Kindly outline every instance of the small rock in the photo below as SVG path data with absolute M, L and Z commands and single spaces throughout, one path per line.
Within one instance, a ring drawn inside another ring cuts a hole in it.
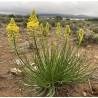
M 8 70 L 7 72 L 3 73 L 0 74 L 0 79 L 13 79 L 11 72 Z
M 0 90 L 7 88 L 7 86 L 0 85 Z
M 25 43 L 20 43 L 19 45 L 20 49 L 21 47 L 25 48 L 29 47 L 29 45 L 28 41 L 23 42 Z
M 85 68 L 87 65 L 84 65 Z
M 15 64 L 20 65 L 24 63 L 19 59 L 15 59 L 14 62 Z
M 27 52 L 29 47 L 29 45 L 28 41 L 23 42 L 25 43 L 20 43 L 19 46 L 19 50 L 22 52 Z
M 20 42 L 22 42 L 24 40 L 20 38 Z
M 11 74 L 12 73 L 16 75 L 19 75 L 22 71 L 16 68 L 11 68 L 10 72 L 11 70 Z
M 88 45 L 85 47 L 89 48 L 92 46 Z
M 87 93 L 83 91 L 82 93 L 85 98 L 87 95 Z
M 98 56 L 95 55 L 94 58 L 98 59 Z
M 5 61 L 0 61 L 0 65 L 1 64 Z
M 82 49 L 82 51 L 85 51 L 85 49 Z
M 35 65 L 33 68 L 36 69 L 37 69 Z
M 35 63 L 31 63 L 31 66 L 35 66 Z
M 0 79 L 4 79 L 5 78 L 1 73 L 0 75 Z
M 79 57 L 80 55 L 78 52 L 77 56 Z

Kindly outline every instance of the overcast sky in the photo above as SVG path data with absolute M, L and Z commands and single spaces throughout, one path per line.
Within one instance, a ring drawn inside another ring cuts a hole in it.
M 80 14 L 92 16 L 98 16 L 98 0 L 94 1 L 95 0 L 86 0 L 88 1 L 82 0 L 84 1 L 78 0 L 68 0 L 70 1 L 66 0 L 12 0 L 14 1 L 10 0 L 0 0 L 0 13 L 7 14 L 29 14 L 33 8 L 35 9 L 37 13 L 52 13 L 67 14 Z

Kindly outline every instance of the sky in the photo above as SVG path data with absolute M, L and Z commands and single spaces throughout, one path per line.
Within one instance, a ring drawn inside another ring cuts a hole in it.
M 91 16 L 98 16 L 98 0 L 0 0 L 0 13 L 3 14 L 20 14 L 24 15 L 28 14 L 32 11 L 33 7 L 39 15 L 39 13 L 44 13 L 59 14 L 70 14 L 79 15 L 79 14 Z

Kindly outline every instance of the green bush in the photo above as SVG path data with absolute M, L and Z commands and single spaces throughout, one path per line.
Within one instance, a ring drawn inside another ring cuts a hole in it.
M 60 22 L 62 27 L 65 27 L 65 21 L 62 21 Z
M 27 19 L 24 19 L 22 23 L 23 27 L 26 27 L 27 25 Z
M 57 22 L 61 21 L 62 20 L 62 16 L 56 16 L 55 19 Z
M 86 46 L 91 43 L 98 43 L 98 36 L 96 36 L 93 34 L 92 34 L 88 36 L 85 35 L 82 43 L 83 46 Z
M 96 43 L 98 43 L 98 36 L 94 36 L 93 38 L 93 42 Z
M 90 64 L 90 62 L 86 61 L 86 58 L 84 58 L 84 54 L 82 52 L 79 57 L 77 56 L 78 50 L 78 48 L 72 48 L 71 45 L 67 45 L 69 44 L 65 42 L 61 45 L 62 44 L 57 45 L 52 43 L 52 45 L 48 47 L 47 45 L 48 45 L 46 40 L 42 41 L 42 43 L 40 43 L 41 47 L 42 47 L 42 51 L 40 51 L 38 47 L 38 43 L 36 42 L 36 38 L 34 38 L 34 43 L 36 56 L 35 54 L 34 58 L 35 68 L 32 67 L 29 62 L 26 58 L 24 60 L 20 58 L 22 62 L 23 66 L 23 68 L 21 69 L 26 78 L 25 80 L 24 78 L 25 83 L 24 84 L 28 86 L 34 87 L 35 88 L 39 88 L 40 92 L 42 95 L 47 94 L 44 96 L 54 96 L 56 94 L 56 90 L 61 86 L 61 88 L 63 84 L 67 84 L 65 85 L 71 84 L 83 82 L 87 80 L 87 79 L 91 77 L 92 73 L 95 70 L 89 66 Z
M 11 30 L 16 33 L 8 32 L 8 36 L 11 39 L 13 43 L 15 51 L 22 63 L 21 64 L 16 66 L 21 70 L 24 75 L 24 78 L 22 75 L 22 77 L 24 81 L 24 85 L 29 86 L 30 86 L 38 91 L 38 94 L 46 96 L 53 96 L 57 93 L 57 89 L 63 86 L 63 84 L 70 85 L 78 83 L 87 81 L 92 75 L 92 74 L 94 71 L 94 66 L 91 66 L 91 62 L 89 62 L 83 52 L 78 54 L 79 47 L 83 38 L 83 31 L 81 28 L 79 31 L 79 44 L 77 47 L 76 45 L 72 46 L 69 41 L 68 38 L 69 40 L 70 31 L 71 31 L 69 26 L 68 24 L 64 30 L 66 32 L 62 33 L 61 30 L 61 26 L 56 27 L 57 29 L 58 30 L 54 32 L 55 36 L 56 36 L 54 40 L 53 39 L 52 35 L 51 34 L 51 38 L 47 36 L 43 36 L 41 32 L 40 32 L 36 31 L 36 28 L 39 26 L 38 21 L 35 14 L 35 11 L 33 11 L 29 19 L 32 19 L 27 23 L 31 23 L 26 26 L 31 30 L 29 34 L 30 36 L 31 34 L 32 43 L 34 47 L 34 51 L 33 49 L 30 54 L 32 55 L 32 60 L 35 64 L 35 66 L 31 66 L 30 62 L 27 57 L 23 54 L 21 54 L 21 53 L 17 47 L 16 40 L 14 39 L 18 37 L 14 35 L 19 33 L 18 30 L 18 26 L 16 29 L 16 25 L 14 19 L 11 19 L 10 25 L 8 25 L 6 30 L 11 31 Z M 46 32 L 50 34 L 49 25 L 47 22 L 46 28 Z M 41 24 L 41 31 L 42 31 L 43 26 Z M 38 35 L 36 34 L 40 34 L 40 38 Z M 31 20 L 34 18 L 36 20 Z M 12 26 L 11 24 L 15 23 Z M 59 34 L 56 33 L 59 31 Z M 10 34 L 12 35 L 10 36 L 9 36 Z M 45 20 L 44 23 L 46 22 Z M 14 31 L 13 29 L 14 27 Z M 16 31 L 18 32 L 15 32 Z
M 92 30 L 93 32 L 98 33 L 98 27 L 96 26 L 97 27 L 93 27 Z
M 53 19 L 52 18 L 49 22 L 51 26 L 51 27 L 55 27 L 56 25 L 56 21 Z

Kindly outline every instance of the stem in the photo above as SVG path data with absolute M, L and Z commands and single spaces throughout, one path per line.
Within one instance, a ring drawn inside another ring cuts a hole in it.
M 36 40 L 34 30 L 33 33 L 34 37 L 33 35 L 34 40 L 34 44 L 36 49 L 36 53 L 38 57 L 38 58 L 40 61 L 42 65 L 42 62 L 39 51 Z
M 13 43 L 15 51 L 17 55 L 24 65 L 30 70 L 34 72 L 30 67 L 31 66 L 27 66 L 29 65 L 25 63 L 21 57 L 17 49 L 16 41 L 15 40 L 15 35 L 13 38 Z
M 92 86 L 90 80 L 91 79 L 88 79 L 89 87 L 92 94 L 93 94 Z

